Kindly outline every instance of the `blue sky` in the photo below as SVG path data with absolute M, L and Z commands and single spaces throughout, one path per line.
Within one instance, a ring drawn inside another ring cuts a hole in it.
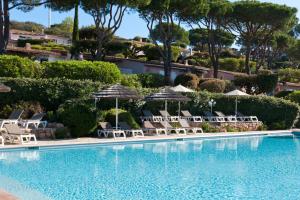
M 119 30 L 117 31 L 116 35 L 127 38 L 132 38 L 136 36 L 140 36 L 147 37 L 148 33 L 145 22 L 139 18 L 138 13 L 130 13 L 125 16 L 122 24 Z M 48 10 L 43 7 L 39 7 L 28 13 L 23 13 L 22 11 L 16 10 L 12 10 L 11 15 L 11 19 L 21 21 L 33 21 L 44 25 L 48 25 Z M 265 0 L 263 1 L 276 3 L 281 4 L 285 4 L 289 6 L 295 7 L 299 10 L 298 15 L 300 19 L 300 0 Z M 73 17 L 73 11 L 69 12 L 63 13 L 56 12 L 52 12 L 52 23 L 59 23 L 64 19 L 69 16 Z M 84 26 L 93 24 L 93 19 L 82 11 L 80 11 L 80 26 Z

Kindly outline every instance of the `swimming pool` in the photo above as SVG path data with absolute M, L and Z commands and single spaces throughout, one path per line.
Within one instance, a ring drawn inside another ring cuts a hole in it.
M 238 138 L 211 140 L 199 140 L 177 141 L 120 145 L 97 146 L 51 149 L 30 150 L 5 152 L 0 150 L 0 187 L 24 200 L 82 200 L 105 199 L 147 199 L 266 199 L 300 199 L 300 140 L 292 137 L 248 137 L 246 138 Z

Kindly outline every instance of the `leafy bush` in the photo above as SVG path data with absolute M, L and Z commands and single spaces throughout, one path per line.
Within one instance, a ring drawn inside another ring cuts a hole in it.
M 220 59 L 220 69 L 230 71 L 236 71 L 234 72 L 240 71 L 240 63 L 239 59 L 233 58 L 223 58 L 225 59 Z
M 76 138 L 77 137 L 82 137 L 89 136 L 94 131 L 97 126 L 96 114 L 96 110 L 93 105 L 89 103 L 85 100 L 76 100 L 72 101 L 68 101 L 60 106 L 58 110 L 58 118 L 64 125 L 68 127 L 71 132 L 71 136 Z
M 185 74 L 181 74 L 176 77 L 174 81 L 174 84 L 177 85 L 181 84 L 182 85 L 186 87 L 192 88 L 193 89 L 197 89 L 198 87 L 199 81 L 199 77 L 196 75 L 191 73 L 187 73 Z
M 35 77 L 39 77 L 41 73 L 41 66 L 38 64 L 27 58 L 23 58 L 18 56 L 4 55 L 0 55 L 0 76 L 3 77 L 15 77 L 13 78 L 22 77 L 31 77 L 29 78 Z
M 137 88 L 141 88 L 142 86 L 141 81 L 140 83 L 139 76 L 137 74 L 133 74 L 129 75 L 126 74 L 122 75 L 121 82 L 121 84 L 125 86 Z
M 296 118 L 299 111 L 299 106 L 296 104 L 286 100 L 278 98 L 266 96 L 244 96 L 239 98 L 238 111 L 246 115 L 251 116 L 255 116 L 271 129 L 289 129 L 293 124 Z M 206 92 L 201 92 L 199 93 L 195 93 L 191 95 L 192 100 L 186 104 L 182 104 L 182 109 L 189 109 L 195 115 L 201 115 L 201 111 L 209 110 L 208 101 L 213 98 L 216 102 L 214 109 L 222 112 L 228 115 L 234 114 L 235 108 L 235 97 L 226 96 L 221 94 L 214 94 Z M 285 123 L 278 128 L 278 123 L 280 124 L 283 120 Z
M 56 129 L 54 135 L 55 133 L 55 139 L 62 139 L 69 138 L 70 136 L 70 131 L 67 127 L 64 127 Z
M 142 84 L 142 87 L 147 88 L 155 88 L 164 86 L 164 76 L 160 75 L 161 74 L 150 73 L 146 73 L 144 74 L 139 74 L 137 75 L 141 84 Z
M 219 131 L 219 129 L 218 128 L 214 126 L 209 123 L 203 122 L 201 127 L 202 127 L 204 133 L 214 133 Z
M 247 90 L 247 93 L 252 93 L 256 94 L 265 93 L 269 93 L 273 92 L 278 82 L 278 76 L 274 74 L 267 75 L 265 74 L 260 74 L 258 75 L 254 75 L 250 76 L 246 75 L 240 75 L 235 77 L 234 84 L 239 87 L 244 88 Z
M 115 64 L 107 62 L 100 62 L 80 61 L 57 61 L 53 62 L 43 62 L 44 69 L 45 67 L 43 77 L 46 78 L 53 78 L 58 77 L 62 78 L 62 77 L 70 79 L 90 79 L 96 81 L 100 81 L 104 83 L 115 83 L 119 81 L 121 77 L 121 73 L 119 69 Z
M 14 102 L 25 101 L 31 101 L 40 102 L 46 111 L 55 111 L 59 105 L 63 103 L 67 100 L 84 97 L 89 97 L 93 92 L 98 91 L 101 86 L 101 82 L 94 82 L 86 80 L 82 81 L 54 78 L 56 79 L 33 79 L 23 78 L 25 79 L 17 78 L 0 78 L 0 82 L 10 87 L 13 90 L 9 93 L 2 93 L 0 100 L 0 106 L 9 105 Z
M 275 97 L 279 98 L 283 98 L 286 97 L 291 93 L 293 92 L 291 91 L 282 91 L 278 92 L 276 95 L 275 93 Z
M 120 109 L 118 111 L 118 116 L 119 122 L 125 122 L 131 127 L 134 129 L 136 129 L 140 128 L 139 124 L 135 121 L 134 117 L 128 112 L 124 110 Z M 111 126 L 115 126 L 116 120 L 116 109 L 113 109 L 106 111 L 103 117 L 104 117 L 105 121 L 109 122 L 113 125 Z
M 287 68 L 285 69 L 280 69 L 278 72 L 279 77 L 280 81 L 290 82 L 299 83 L 300 81 L 300 69 Z
M 20 102 L 12 104 L 8 104 L 3 106 L 0 112 L 0 115 L 1 119 L 6 119 L 14 110 L 18 110 L 19 109 L 24 110 L 23 114 L 22 114 L 21 118 L 25 119 L 29 119 L 33 114 L 38 113 L 42 113 L 43 111 L 43 109 L 39 102 L 28 102 L 20 101 Z
M 155 46 L 150 45 L 146 45 L 148 46 L 143 47 L 143 51 L 144 51 L 146 58 L 147 56 L 148 61 L 153 60 L 161 60 L 161 56 L 162 57 L 158 48 L 160 48 Z M 180 48 L 176 46 L 172 46 L 172 61 L 176 62 L 178 59 L 180 55 Z
M 20 47 L 25 47 L 26 45 L 26 43 L 28 43 L 32 45 L 41 45 L 46 42 L 47 42 L 47 40 L 37 39 L 19 39 L 17 42 L 17 46 Z
M 221 93 L 223 93 L 225 91 L 226 83 L 224 80 L 215 79 L 213 80 L 209 80 L 204 82 L 199 85 L 201 86 L 199 86 L 201 90 L 206 90 L 210 92 Z
M 295 91 L 291 93 L 287 96 L 287 99 L 299 104 L 300 106 L 300 91 Z

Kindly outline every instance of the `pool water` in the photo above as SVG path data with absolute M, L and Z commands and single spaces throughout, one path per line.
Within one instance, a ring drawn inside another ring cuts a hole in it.
M 214 140 L 196 140 L 120 145 L 80 147 L 73 148 L 47 149 L 22 151 L 0 152 L 0 187 L 23 200 L 95 200 L 110 199 L 117 200 L 126 199 L 130 200 L 141 199 L 149 200 L 170 199 L 178 200 L 193 199 L 272 199 L 288 200 L 300 199 L 300 140 L 292 137 L 249 137 L 247 138 L 238 138 Z

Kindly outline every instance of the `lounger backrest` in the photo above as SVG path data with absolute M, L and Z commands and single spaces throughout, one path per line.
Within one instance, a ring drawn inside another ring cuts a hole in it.
M 168 123 L 170 122 L 164 121 L 159 123 L 165 128 L 174 128 Z
M 119 125 L 121 129 L 129 130 L 132 129 L 127 123 L 128 122 L 119 122 Z
M 153 116 L 152 112 L 148 110 L 144 110 L 142 111 L 144 115 L 145 116 L 149 117 Z
M 8 119 L 13 120 L 18 120 L 20 118 L 24 111 L 22 110 L 14 110 L 10 115 Z
M 45 113 L 38 113 L 34 114 L 30 119 L 33 120 L 42 120 L 45 115 Z
M 103 130 L 108 129 L 112 129 L 112 127 L 110 123 L 108 122 L 100 122 L 99 124 L 100 126 Z
M 182 128 L 190 128 L 190 126 L 188 122 L 186 121 L 188 120 L 183 119 L 179 119 L 179 123 Z
M 4 126 L 6 129 L 9 135 L 10 134 L 22 134 L 25 132 L 16 124 L 5 124 Z
M 185 110 L 180 112 L 182 113 L 184 117 L 192 117 L 191 113 L 189 111 Z
M 155 129 L 155 128 L 151 122 L 149 121 L 144 121 L 143 123 L 143 127 L 147 129 Z
M 162 116 L 166 116 L 169 117 L 171 115 L 166 111 L 160 110 L 162 111 L 159 111 Z
M 214 116 L 211 112 L 207 111 L 205 111 L 203 112 L 205 116 L 210 117 L 214 117 Z
M 245 117 L 245 115 L 239 112 L 237 112 L 237 116 L 240 117 Z
M 216 115 L 219 117 L 225 117 L 224 113 L 223 113 L 219 111 L 215 111 Z

